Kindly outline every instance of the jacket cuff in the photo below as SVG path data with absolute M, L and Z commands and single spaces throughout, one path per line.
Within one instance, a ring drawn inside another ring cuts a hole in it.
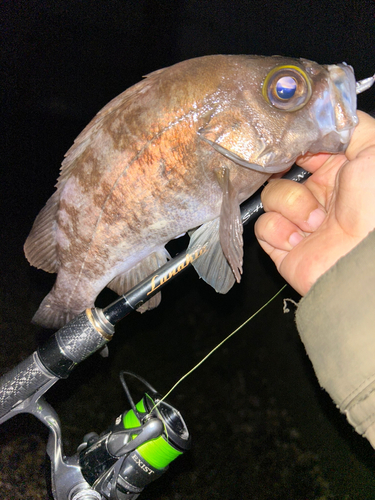
M 307 353 L 313 365 L 320 384 L 330 395 L 338 407 L 358 433 L 366 437 L 375 449 L 375 231 L 372 231 L 365 239 L 348 254 L 343 257 L 322 276 L 318 280 L 305 297 L 300 301 L 296 315 L 296 324 Z

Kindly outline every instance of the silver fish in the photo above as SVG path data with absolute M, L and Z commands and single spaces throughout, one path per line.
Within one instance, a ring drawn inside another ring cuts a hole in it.
M 86 308 L 92 307 L 97 296 L 106 285 L 121 294 L 165 263 L 169 256 L 165 248 L 166 243 L 184 233 L 198 227 L 191 236 L 190 247 L 192 251 L 208 242 L 210 250 L 194 263 L 199 274 L 219 292 L 226 293 L 241 278 L 243 253 L 242 231 L 239 204 L 251 195 L 273 173 L 287 170 L 298 156 L 307 152 L 340 152 L 345 150 L 357 121 L 356 110 L 356 85 L 353 69 L 345 64 L 322 66 L 312 61 L 279 57 L 215 55 L 193 59 L 154 72 L 107 104 L 80 134 L 66 155 L 54 193 L 37 217 L 25 244 L 25 254 L 31 264 L 48 272 L 58 272 L 55 284 L 38 309 L 32 321 L 48 327 L 58 328 Z M 156 307 L 161 296 L 154 296 L 142 309 Z

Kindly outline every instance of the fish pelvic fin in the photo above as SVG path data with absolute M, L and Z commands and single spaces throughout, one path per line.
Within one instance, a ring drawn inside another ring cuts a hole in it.
M 34 223 L 30 233 L 24 245 L 24 249 L 25 255 L 30 264 L 47 272 L 54 273 L 58 271 L 59 263 L 57 252 L 56 235 L 56 222 L 59 199 L 57 191 L 48 201 L 45 206 L 38 215 Z
M 163 246 L 149 255 L 129 270 L 115 277 L 107 286 L 109 288 L 119 295 L 123 295 L 135 286 L 140 282 L 166 263 L 171 258 L 168 252 Z M 138 312 L 143 313 L 156 307 L 160 304 L 161 298 L 161 292 L 159 292 L 137 309 Z

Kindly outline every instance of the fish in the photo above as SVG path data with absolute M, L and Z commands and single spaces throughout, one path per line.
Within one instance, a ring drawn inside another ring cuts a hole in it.
M 165 247 L 168 242 L 188 232 L 190 236 L 189 253 L 205 245 L 209 249 L 193 264 L 199 275 L 220 293 L 227 293 L 241 278 L 243 262 L 243 243 L 240 204 L 254 193 L 274 173 L 285 171 L 305 152 L 344 152 L 357 122 L 354 70 L 347 64 L 321 65 L 312 61 L 279 56 L 211 55 L 187 60 L 153 72 L 108 103 L 82 131 L 66 154 L 54 192 L 37 217 L 24 246 L 25 255 L 31 265 L 57 275 L 53 288 L 43 300 L 32 321 L 48 328 L 59 328 L 84 310 L 93 307 L 97 296 L 106 286 L 121 295 L 163 265 L 170 257 Z M 157 306 L 161 300 L 160 293 L 141 306 L 141 312 Z

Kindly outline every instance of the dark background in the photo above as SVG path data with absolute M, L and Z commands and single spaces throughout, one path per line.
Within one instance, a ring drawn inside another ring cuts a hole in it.
M 52 193 L 62 158 L 76 136 L 103 105 L 149 72 L 187 58 L 216 53 L 278 54 L 306 58 L 325 64 L 345 61 L 354 67 L 358 80 L 372 75 L 375 70 L 375 5 L 373 0 L 276 2 L 266 1 L 101 1 L 78 0 L 21 2 L 16 0 L 1 3 L 1 130 L 0 251 L 0 369 L 2 373 L 27 356 L 49 333 L 29 323 L 33 314 L 55 278 L 28 266 L 21 249 L 36 215 Z M 318 385 L 294 327 L 293 312 L 284 315 L 280 296 L 177 388 L 169 400 L 182 411 L 194 438 L 192 450 L 172 464 L 168 473 L 151 485 L 141 498 L 158 499 L 375 499 L 374 452 L 365 440 L 355 434 Z M 245 237 L 244 280 L 225 296 L 219 296 L 190 271 L 167 287 L 160 308 L 145 315 L 134 314 L 120 324 L 106 360 L 96 355 L 79 367 L 68 380 L 58 383 L 47 395 L 62 418 L 66 453 L 72 454 L 85 432 L 104 430 L 112 418 L 129 406 L 118 382 L 118 371 L 125 368 L 138 372 L 164 393 L 212 348 L 268 300 L 284 283 L 254 240 L 252 228 L 248 226 Z M 0 499 L 46 499 L 43 463 L 47 432 L 37 420 L 24 414 L 0 427 Z M 374 89 L 360 95 L 358 107 L 370 112 L 374 107 Z M 108 291 L 98 302 L 104 305 L 114 298 Z M 281 296 L 300 299 L 289 287 Z M 138 385 L 131 388 L 140 397 Z

